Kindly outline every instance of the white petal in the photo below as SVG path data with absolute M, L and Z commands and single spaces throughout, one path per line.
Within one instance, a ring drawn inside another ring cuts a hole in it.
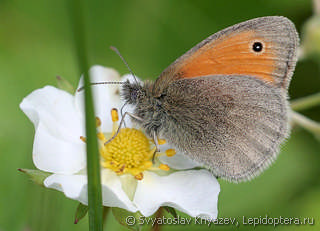
M 126 74 L 121 77 L 121 81 L 124 81 L 122 82 L 129 80 L 130 83 L 135 83 L 136 79 L 139 83 L 144 83 L 136 76 L 135 76 L 137 78 L 134 78 L 134 76 L 132 74 Z
M 202 166 L 202 165 L 197 162 L 192 160 L 188 157 L 187 156 L 182 154 L 182 153 L 177 152 L 174 156 L 170 157 L 164 155 L 159 157 L 160 161 L 165 164 L 166 164 L 171 168 L 179 170 L 190 169 Z M 167 149 L 171 149 L 172 147 L 167 144 L 165 144 L 160 146 L 160 151 L 164 153 Z
M 87 175 L 65 175 L 53 174 L 47 178 L 44 182 L 46 187 L 51 188 L 58 190 L 62 192 L 69 198 L 80 201 L 82 203 L 88 205 L 87 188 Z M 127 196 L 122 189 L 120 179 L 115 173 L 109 170 L 105 169 L 101 171 L 102 185 L 102 195 L 103 205 L 109 207 L 117 207 L 125 209 L 132 212 L 136 212 L 137 210 L 133 203 L 129 200 Z
M 33 159 L 35 166 L 39 169 L 44 171 L 65 174 L 70 174 L 78 172 L 86 166 L 85 148 L 85 144 L 81 141 L 77 142 L 66 141 L 50 134 L 45 126 L 40 122 L 38 126 L 35 134 L 33 150 Z M 79 135 L 78 138 L 80 140 Z
M 95 113 L 100 119 L 102 123 L 101 127 L 103 132 L 110 132 L 112 128 L 111 111 L 112 108 L 120 109 L 121 105 L 120 98 L 120 88 L 121 84 L 103 84 L 99 85 L 92 85 L 94 103 L 95 107 Z M 92 83 L 111 82 L 117 82 L 121 80 L 118 72 L 113 69 L 100 66 L 96 65 L 91 67 L 89 71 L 91 80 Z M 84 90 L 80 91 L 77 91 L 75 97 L 76 105 L 78 109 L 84 117 Z M 81 78 L 77 89 L 84 86 L 84 81 L 82 76 Z
M 138 184 L 134 200 L 140 212 L 145 216 L 151 216 L 161 206 L 170 206 L 193 217 L 199 217 L 215 219 L 217 216 L 217 204 L 220 187 L 218 182 L 214 176 L 209 172 L 205 170 L 190 170 L 188 171 L 181 171 L 173 173 L 167 176 L 160 176 L 151 172 L 144 172 L 144 176 L 143 180 L 139 181 Z
M 45 179 L 44 184 L 46 187 L 55 189 L 62 192 L 69 198 L 77 200 L 84 204 L 88 204 L 87 197 L 86 186 L 87 188 L 87 176 L 85 175 L 69 175 L 53 174 Z
M 42 170 L 57 173 L 72 173 L 77 172 L 85 166 L 85 144 L 80 140 L 80 136 L 84 134 L 83 127 L 79 115 L 75 109 L 73 96 L 66 92 L 50 86 L 48 86 L 33 92 L 24 99 L 20 105 L 20 107 L 34 124 L 35 128 L 35 136 L 33 148 L 33 157 L 36 167 Z
M 101 177 L 102 181 L 101 180 L 103 187 L 103 204 L 104 206 L 113 207 L 117 207 L 125 209 L 132 212 L 136 212 L 138 210 L 137 209 L 133 202 L 129 199 L 127 195 L 124 191 L 122 187 L 121 181 L 119 176 L 116 175 L 116 173 L 108 169 L 104 169 L 103 168 Z
M 20 107 L 23 111 L 29 118 L 33 122 L 36 128 L 39 122 L 42 122 L 48 128 L 49 132 L 56 136 L 62 137 L 64 139 L 73 141 L 79 138 L 79 134 L 84 135 L 84 130 L 80 122 L 80 116 L 76 109 L 75 110 L 74 98 L 72 95 L 64 91 L 51 86 L 47 86 L 45 87 L 34 91 L 26 97 L 25 97 L 20 105 Z

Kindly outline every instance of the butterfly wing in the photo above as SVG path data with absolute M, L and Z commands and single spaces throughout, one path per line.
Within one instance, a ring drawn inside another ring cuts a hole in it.
M 249 179 L 255 176 L 267 167 L 277 156 L 280 144 L 288 135 L 288 122 L 286 93 L 280 88 L 276 88 L 262 80 L 249 76 L 225 75 L 210 76 L 176 80 L 167 89 L 162 106 L 166 112 L 166 117 L 163 121 L 163 129 L 160 135 L 184 154 L 210 168 L 216 176 L 232 181 L 241 181 Z
M 266 82 L 286 89 L 288 87 L 296 61 L 296 49 L 298 45 L 298 35 L 292 22 L 284 17 L 271 16 L 253 19 L 233 26 L 225 29 L 209 37 L 197 45 L 179 58 L 165 70 L 163 72 L 156 81 L 153 91 L 154 96 L 160 96 L 170 83 L 179 79 L 189 78 L 219 74 L 241 76 L 239 75 L 253 76 Z M 262 45 L 262 51 L 255 51 L 252 47 L 258 44 Z

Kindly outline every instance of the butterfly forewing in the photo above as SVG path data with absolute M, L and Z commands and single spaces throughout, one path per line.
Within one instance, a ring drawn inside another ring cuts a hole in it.
M 277 87 L 287 88 L 289 84 L 296 61 L 296 48 L 298 45 L 298 36 L 295 28 L 292 22 L 284 17 L 272 16 L 253 19 L 233 26 L 225 29 L 207 38 L 178 59 L 163 72 L 157 80 L 153 91 L 155 95 L 160 95 L 162 91 L 166 89 L 171 82 L 180 79 L 218 74 L 233 75 L 249 75 L 255 77 L 271 84 Z M 256 44 L 260 44 L 262 49 L 255 49 Z

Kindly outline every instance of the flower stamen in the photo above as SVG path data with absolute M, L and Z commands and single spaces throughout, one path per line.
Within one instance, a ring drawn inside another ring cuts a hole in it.
M 133 177 L 136 177 L 134 178 L 138 180 L 142 180 L 143 178 L 143 173 L 141 172 Z
M 160 164 L 159 167 L 159 169 L 166 171 L 169 171 L 170 169 L 170 167 L 166 164 Z
M 85 144 L 86 142 L 86 137 L 80 136 L 80 140 L 82 140 Z
M 164 139 L 158 139 L 158 144 L 161 145 L 165 144 L 166 142 L 166 140 Z
M 175 149 L 167 149 L 165 152 L 166 156 L 171 157 L 175 155 L 176 153 Z
M 119 118 L 118 112 L 116 108 L 113 108 L 111 111 L 112 122 L 116 122 L 120 119 Z
M 100 127 L 101 125 L 101 121 L 99 117 L 96 117 L 96 127 Z
M 98 132 L 97 135 L 98 139 L 102 141 L 105 141 L 106 140 L 104 134 L 102 132 Z

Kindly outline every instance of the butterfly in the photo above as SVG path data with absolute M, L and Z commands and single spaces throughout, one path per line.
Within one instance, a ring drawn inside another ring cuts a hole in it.
M 135 82 L 126 82 L 122 87 L 122 95 L 126 103 L 134 107 L 133 113 L 126 112 L 123 118 L 127 115 L 131 116 L 134 122 L 142 127 L 150 137 L 154 138 L 157 146 L 157 138 L 161 137 L 185 155 L 209 169 L 216 176 L 234 182 L 246 181 L 258 175 L 264 170 L 276 159 L 281 143 L 289 136 L 289 115 L 288 88 L 297 60 L 297 50 L 299 39 L 297 32 L 293 23 L 288 18 L 277 16 L 268 16 L 254 19 L 237 24 L 212 35 L 191 49 L 166 68 L 155 81 Z

